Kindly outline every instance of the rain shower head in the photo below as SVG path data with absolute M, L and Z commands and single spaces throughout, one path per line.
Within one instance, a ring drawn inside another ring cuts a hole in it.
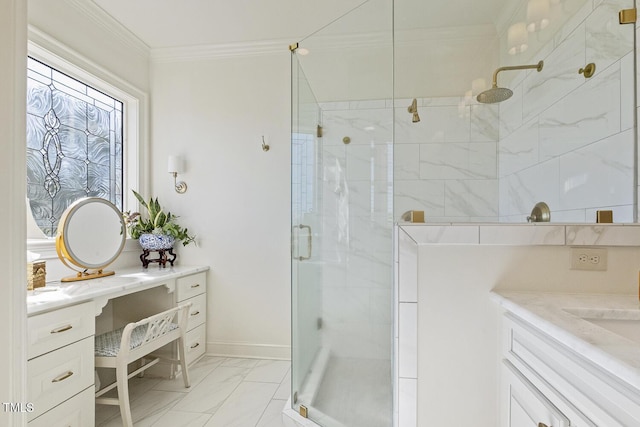
M 479 94 L 476 98 L 478 102 L 483 103 L 498 103 L 504 101 L 508 99 L 513 95 L 513 91 L 507 88 L 498 87 L 495 84 L 492 88 L 485 91 Z
M 514 66 L 500 67 L 494 71 L 492 88 L 478 94 L 476 98 L 479 103 L 498 103 L 508 99 L 514 94 L 510 89 L 498 87 L 497 82 L 497 76 L 500 71 L 511 70 L 535 69 L 539 72 L 542 70 L 544 63 L 541 59 L 537 64 L 529 65 Z
M 417 109 L 417 99 L 414 98 L 411 104 L 407 109 L 409 113 L 412 113 L 412 123 L 416 123 L 420 121 L 420 118 Z

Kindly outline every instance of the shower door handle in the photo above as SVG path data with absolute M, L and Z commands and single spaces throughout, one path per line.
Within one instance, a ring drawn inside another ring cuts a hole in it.
M 312 255 L 312 231 L 311 227 L 307 225 L 300 224 L 293 227 L 294 231 L 292 234 L 292 255 L 293 259 L 300 261 L 309 260 Z M 298 245 L 294 245 L 294 238 L 296 243 L 298 242 L 299 233 L 295 233 L 296 229 L 302 230 L 303 229 L 308 229 L 307 242 L 307 255 L 305 256 L 301 255 L 298 249 L 298 254 L 296 257 L 293 253 L 294 251 L 294 247 L 299 247 Z

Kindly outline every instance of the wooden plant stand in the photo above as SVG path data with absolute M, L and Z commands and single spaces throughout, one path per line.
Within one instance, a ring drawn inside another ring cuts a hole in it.
M 172 267 L 177 256 L 178 255 L 173 253 L 173 248 L 163 249 L 155 250 L 143 249 L 143 253 L 139 256 L 144 268 L 147 268 L 150 263 L 158 262 L 161 267 L 165 268 L 168 261 Z M 152 252 L 158 252 L 158 258 L 147 259 Z M 167 254 L 171 255 L 171 259 Z

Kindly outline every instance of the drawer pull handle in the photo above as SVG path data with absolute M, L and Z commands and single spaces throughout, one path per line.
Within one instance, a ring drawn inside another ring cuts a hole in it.
M 68 325 L 64 326 L 53 330 L 52 329 L 50 333 L 52 334 L 59 333 L 72 329 L 72 325 Z
M 196 343 L 192 345 L 191 344 L 190 349 L 198 348 L 197 347 L 201 344 L 197 343 Z
M 198 311 L 194 311 L 196 312 L 191 313 L 191 316 L 195 316 L 199 315 L 200 312 Z
M 70 377 L 74 374 L 72 371 L 69 371 L 64 374 L 61 375 L 56 378 L 55 378 L 50 382 L 55 383 L 60 382 Z
M 549 427 L 551 426 L 547 426 L 545 423 L 539 422 L 538 425 L 538 427 Z
M 195 288 L 199 287 L 201 285 L 199 284 L 192 284 L 191 287 L 192 289 Z

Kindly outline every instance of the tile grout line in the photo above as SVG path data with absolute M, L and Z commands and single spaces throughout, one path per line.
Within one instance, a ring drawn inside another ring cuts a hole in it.
M 198 415 L 201 417 L 206 416 L 206 420 L 205 424 L 210 422 L 214 416 L 224 405 L 228 400 L 230 396 L 237 391 L 239 386 L 243 384 L 268 384 L 276 386 L 268 401 L 264 406 L 256 423 L 256 426 L 260 423 L 267 412 L 267 410 L 276 400 L 283 408 L 287 400 L 274 397 L 285 384 L 290 368 L 286 372 L 279 381 L 252 381 L 247 379 L 253 370 L 258 367 L 259 361 L 251 366 L 245 366 L 242 362 L 238 364 L 233 363 L 234 358 L 226 358 L 213 366 L 198 382 L 185 391 L 159 389 L 154 387 L 161 387 L 166 380 L 162 378 L 142 378 L 139 383 L 141 391 L 137 394 L 135 398 L 130 397 L 133 407 L 134 402 L 139 401 L 147 393 L 151 391 L 175 395 L 176 399 L 171 406 L 163 410 L 148 414 L 137 422 L 140 423 L 156 415 L 161 414 L 150 426 L 160 426 L 164 415 L 172 411 Z M 236 368 L 246 370 L 246 374 L 242 375 L 241 379 L 225 398 L 220 403 L 216 410 L 212 413 L 206 412 L 174 410 L 177 405 L 193 393 L 195 388 L 202 383 L 220 367 L 229 368 Z M 119 407 L 116 406 L 117 411 L 112 415 L 96 426 L 105 426 L 113 422 L 120 417 Z M 146 380 L 154 385 L 147 387 L 143 385 Z M 226 362 L 231 364 L 224 367 Z
M 269 384 L 278 384 L 278 385 L 272 393 L 268 403 L 265 406 L 263 410 L 254 427 L 257 427 L 260 423 L 265 414 L 266 413 L 269 406 L 272 401 L 275 400 L 274 397 L 282 383 L 286 377 L 286 372 L 285 375 L 282 380 L 278 383 L 266 383 Z M 251 381 L 246 381 L 249 382 Z

